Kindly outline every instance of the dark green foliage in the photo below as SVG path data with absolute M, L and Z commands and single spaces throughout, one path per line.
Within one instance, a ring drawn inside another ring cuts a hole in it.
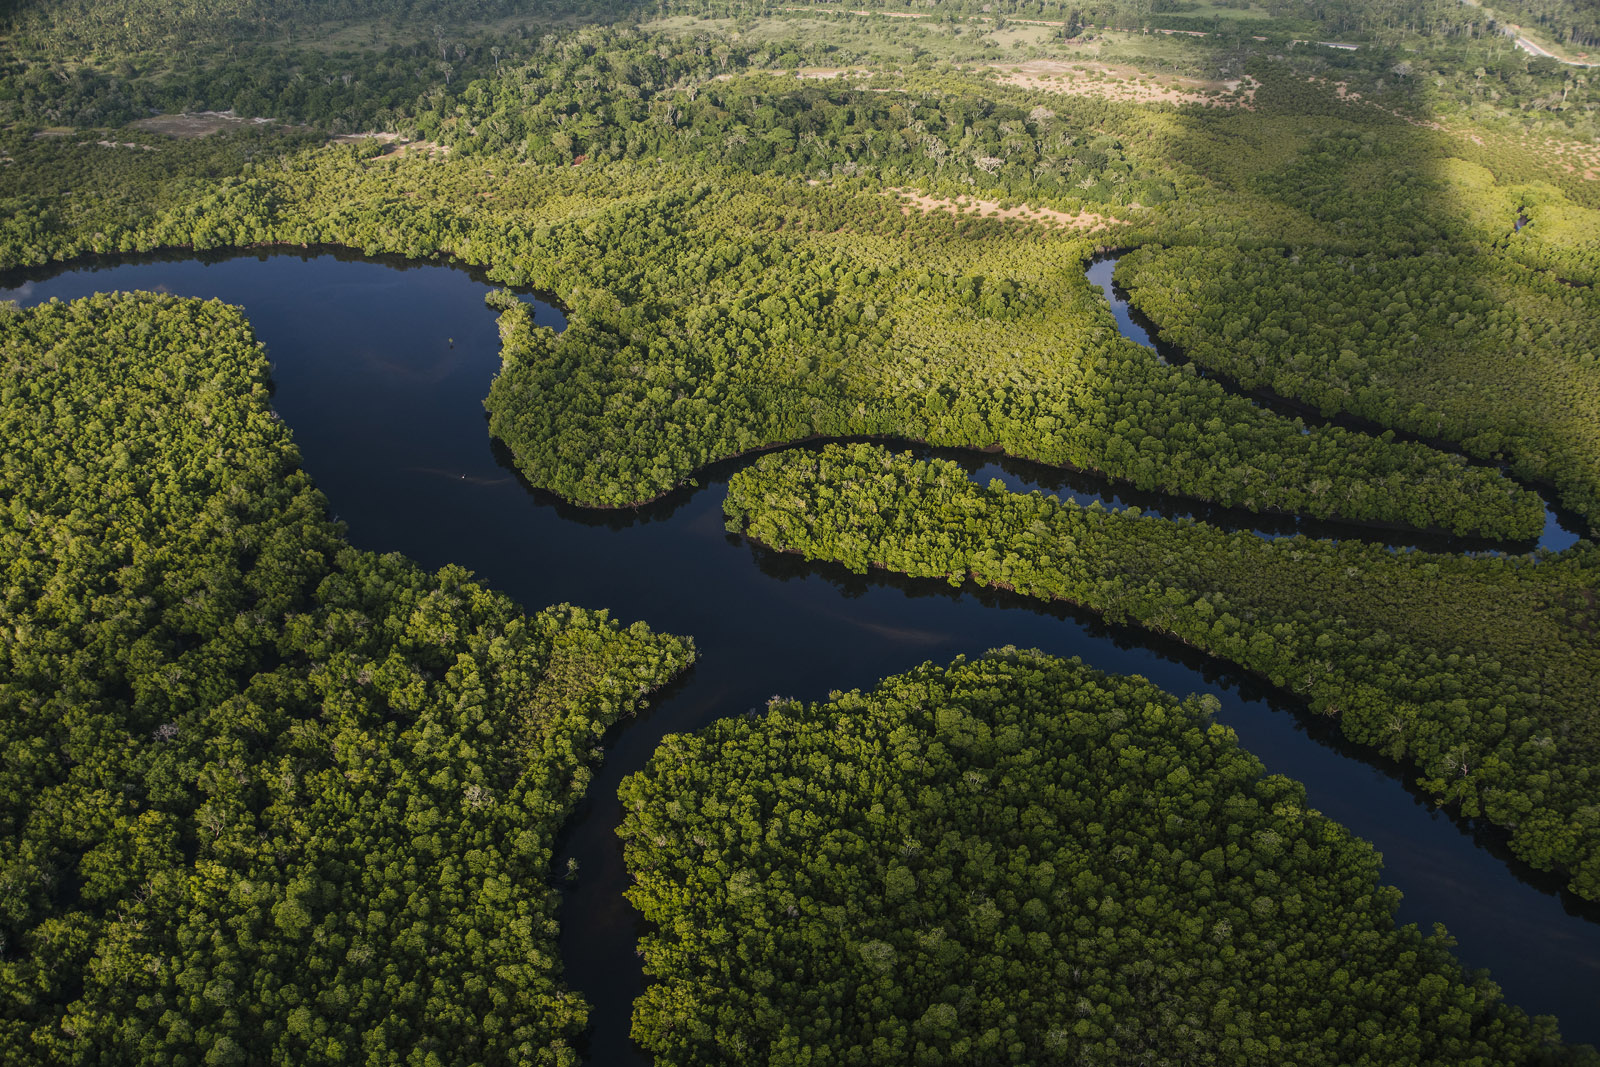
M 1506 294 L 1481 284 L 1492 265 L 1455 257 L 1499 236 L 1417 203 L 1449 199 L 1426 165 L 1441 148 L 1385 110 L 1358 111 L 1284 64 L 1253 60 L 1257 112 L 1194 109 L 1177 116 L 1081 98 L 1022 93 L 952 75 L 881 76 L 869 84 L 806 85 L 773 73 L 774 51 L 761 43 L 597 28 L 465 50 L 445 75 L 415 49 L 270 64 L 250 55 L 187 73 L 144 102 L 255 105 L 349 129 L 377 123 L 451 146 L 452 161 L 370 158 L 377 146 L 300 154 L 293 135 L 253 132 L 209 148 L 161 143 L 155 152 L 14 138 L 15 194 L 6 200 L 0 263 L 162 246 L 328 241 L 413 256 L 449 254 L 494 267 L 501 279 L 554 289 L 575 313 L 565 338 L 537 338 L 508 322 L 507 368 L 489 398 L 495 426 L 532 482 L 584 503 L 617 506 L 656 497 L 716 458 L 811 435 L 880 434 L 982 448 L 1101 471 L 1140 487 L 1229 504 L 1520 538 L 1538 531 L 1537 503 L 1492 473 L 1466 470 L 1430 451 L 1319 428 L 1310 433 L 1115 340 L 1090 293 L 1071 276 L 1087 240 L 990 219 L 903 218 L 882 185 L 992 194 L 1132 215 L 1138 240 L 1192 244 L 1205 262 L 1173 281 L 1154 275 L 1139 298 L 1210 364 L 1326 407 L 1449 438 L 1560 485 L 1573 509 L 1595 507 L 1589 378 L 1580 325 L 1559 346 L 1547 340 L 1585 298 L 1533 295 L 1527 269 L 1503 285 L 1538 344 L 1515 366 L 1479 358 L 1464 389 L 1459 358 L 1430 379 L 1417 366 L 1438 344 L 1480 334 L 1479 350 L 1502 350 L 1506 331 L 1476 331 L 1484 308 Z M 1376 289 L 1370 272 L 1351 278 L 1361 297 L 1333 307 L 1319 289 L 1301 300 L 1240 257 L 1267 241 L 1303 244 L 1307 256 L 1408 255 Z M 1421 264 L 1440 321 L 1395 351 L 1368 352 L 1388 335 L 1343 321 Z M 97 109 L 101 90 L 34 70 L 19 75 L 18 109 L 78 96 Z M 1517 246 L 1518 263 L 1592 273 L 1592 248 L 1544 238 Z M 1572 395 L 1559 419 L 1510 401 L 1491 419 L 1485 397 L 1543 397 L 1555 386 Z M 1539 214 L 1581 228 L 1586 219 L 1552 186 Z M 1189 323 L 1193 304 L 1225 323 Z M 1287 365 L 1285 373 L 1258 373 L 1265 356 Z M 1504 199 L 1491 174 L 1482 193 Z
M 1349 415 L 1452 445 L 1483 460 L 1505 463 L 1523 478 L 1556 486 L 1565 505 L 1595 521 L 1600 512 L 1600 308 L 1592 284 L 1600 274 L 1600 221 L 1594 182 L 1555 175 L 1566 152 L 1588 153 L 1578 140 L 1540 144 L 1527 134 L 1423 127 L 1426 111 L 1409 124 L 1375 108 L 1364 110 L 1277 67 L 1259 65 L 1258 115 L 1189 115 L 1173 151 L 1207 179 L 1206 193 L 1176 199 L 1163 221 L 1140 232 L 1116 270 L 1133 303 L 1196 365 L 1252 389 L 1266 389 L 1331 415 Z
M 1536 32 L 1549 41 L 1568 45 L 1573 51 L 1600 46 L 1600 7 L 1591 0 L 1496 0 L 1493 6 L 1503 22 L 1519 24 L 1530 32 Z
M 1592 696 L 1600 668 L 1600 555 L 1591 544 L 1546 560 L 1393 553 L 1380 545 L 1295 538 L 1273 541 L 1190 522 L 1170 522 L 973 484 L 958 465 L 918 460 L 859 445 L 767 456 L 729 480 L 728 523 L 761 543 L 865 571 L 872 566 L 960 583 L 971 579 L 1035 597 L 1070 600 L 1110 617 L 1164 632 L 1244 667 L 1303 697 L 1314 712 L 1337 717 L 1345 736 L 1417 764 L 1422 787 L 1436 799 L 1509 829 L 1511 849 L 1536 867 L 1568 871 L 1575 894 L 1600 900 L 1600 816 L 1592 802 L 1600 781 L 1600 723 Z
M 1146 245 L 1124 268 L 1138 300 L 1207 367 L 1321 407 L 1436 436 L 1558 486 L 1593 521 L 1599 508 L 1591 295 L 1600 186 L 1582 177 L 1594 95 L 1568 71 L 1518 58 L 1472 4 L 1266 3 L 1277 31 L 1306 23 L 1389 42 L 1460 36 L 1460 48 L 1328 50 L 1246 38 L 1138 3 L 942 3 L 933 21 L 951 39 L 997 17 L 1140 25 L 1156 15 L 1215 34 L 1172 60 L 1173 70 L 1253 84 L 1179 109 L 1020 88 L 976 45 L 977 70 L 941 67 L 888 32 L 844 46 L 771 30 L 789 15 L 700 0 L 669 5 L 742 20 L 672 32 L 443 24 L 362 52 L 295 38 L 305 5 L 119 3 L 18 6 L 0 77 L 0 265 L 157 248 L 319 243 L 487 265 L 498 282 L 552 290 L 570 312 L 562 336 L 535 329 L 517 302 L 501 305 L 505 363 L 487 407 L 528 481 L 589 505 L 625 505 L 660 494 L 722 456 L 816 435 L 875 434 L 1006 451 L 1222 504 L 1524 538 L 1538 531 L 1538 502 L 1508 479 L 1430 448 L 1285 419 L 1119 339 L 1080 271 L 1097 244 Z M 566 1062 L 584 1010 L 555 983 L 546 877 L 551 833 L 586 780 L 597 732 L 688 659 L 688 647 L 563 609 L 528 619 L 454 570 L 434 577 L 344 547 L 259 401 L 261 371 L 233 316 L 188 305 L 103 301 L 6 320 L 21 349 L 5 395 L 6 600 L 0 633 L 5 859 L 0 862 L 0 1050 L 20 1059 L 225 1063 L 243 1053 L 293 1062 Z M 1395 931 L 1369 855 L 1244 771 L 1225 795 L 1271 814 L 1197 806 L 1184 782 L 1146 783 L 1135 736 L 1075 713 L 1105 788 L 1081 796 L 1068 776 L 1015 780 L 1102 817 L 1048 843 L 1119 891 L 1016 890 L 1014 876 L 974 867 L 971 885 L 911 874 L 930 908 L 998 909 L 953 965 L 908 936 L 934 936 L 884 859 L 855 885 L 828 882 L 880 852 L 810 845 L 804 814 L 770 832 L 826 902 L 797 912 L 702 913 L 769 899 L 715 856 L 692 853 L 696 893 L 657 912 L 675 920 L 650 950 L 659 974 L 691 974 L 674 938 L 737 970 L 725 983 L 659 986 L 641 1015 L 647 1040 L 686 1061 L 744 1059 L 789 1021 L 816 1046 L 849 1040 L 865 1062 L 1127 1060 L 1146 1050 L 1179 1061 L 1539 1062 L 1544 1035 L 1466 986 L 1438 943 Z M 1594 550 L 1532 565 L 1253 538 L 1009 497 L 859 451 L 768 460 L 735 481 L 730 501 L 762 539 L 819 556 L 1066 597 L 1187 640 L 1294 689 L 1356 739 L 1419 763 L 1428 792 L 1508 828 L 1518 853 L 1597 896 Z M 993 780 L 955 780 L 1048 745 L 929 759 L 911 803 L 954 809 L 960 843 L 1048 831 Z M 922 216 L 890 194 L 900 189 L 1100 213 L 1122 222 L 1093 234 L 983 217 Z M 635 814 L 633 856 L 685 840 L 763 847 L 708 789 L 705 804 Z M 857 833 L 888 818 L 888 779 L 788 773 L 779 762 L 746 791 L 824 792 Z M 223 108 L 279 120 L 188 143 L 125 122 L 159 111 Z M 342 2 L 318 15 L 477 18 L 516 11 L 497 1 Z M 1255 832 L 1282 817 L 1323 865 L 1275 869 Z M 1155 861 L 1242 833 L 1211 878 Z M 121 441 L 121 414 L 90 354 L 153 415 Z M 902 57 L 821 85 L 794 79 L 799 66 L 855 66 L 894 47 Z M 377 129 L 425 143 L 326 145 L 326 133 Z M 127 363 L 187 330 L 213 331 L 174 357 Z M 1272 882 L 1285 877 L 1316 907 L 1290 917 Z M 1324 968 L 1327 946 L 1350 952 L 1371 980 Z M 807 939 L 764 967 L 765 937 Z M 1219 916 L 1196 932 L 1174 916 L 1210 906 Z M 945 817 L 930 807 L 895 816 L 908 828 Z M 969 878 L 941 836 L 923 847 Z M 1164 704 L 1139 689 L 1117 715 Z M 228 47 L 176 50 L 223 33 Z
M 1594 1057 L 1560 1048 L 1549 1020 L 1532 1021 L 1504 1005 L 1486 977 L 1463 974 L 1441 930 L 1429 937 L 1393 921 L 1399 893 L 1379 883 L 1380 861 L 1372 849 L 1306 806 L 1304 791 L 1239 749 L 1231 731 L 1141 680 L 1102 675 L 1073 662 L 1009 649 L 943 668 L 930 665 L 815 706 L 779 702 L 762 720 L 720 722 L 701 735 L 667 737 L 645 771 L 622 783 L 631 901 L 659 928 L 643 940 L 647 971 L 658 979 L 636 1005 L 634 1035 L 666 1066 L 736 1063 L 939 1064 L 1425 1064 L 1592 1063 Z
M 549 866 L 555 830 L 585 787 L 602 730 L 690 662 L 692 645 L 564 605 L 530 617 L 456 567 L 428 576 L 400 557 L 361 553 L 345 545 L 266 399 L 266 363 L 240 314 L 222 305 L 134 294 L 0 311 L 0 428 L 5 440 L 0 546 L 0 1053 L 5 1063 L 570 1063 L 587 1008 L 560 986 Z
M 191 0 L 7 0 L 0 10 L 19 42 L 54 53 L 136 52 L 173 50 L 198 45 L 227 49 L 246 41 L 294 42 L 297 30 L 329 23 L 365 23 L 371 20 L 403 25 L 421 38 L 435 30 L 454 29 L 464 23 L 521 14 L 533 19 L 560 18 L 596 10 L 598 6 L 581 0 L 539 0 L 537 6 L 515 0 L 206 0 L 202 3 Z M 627 8 L 626 0 L 599 9 L 614 18 Z

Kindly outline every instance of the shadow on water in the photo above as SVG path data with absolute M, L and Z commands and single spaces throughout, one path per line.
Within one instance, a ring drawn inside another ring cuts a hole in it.
M 1488 967 L 1515 1005 L 1561 1016 L 1568 1039 L 1600 1038 L 1600 921 L 1545 877 L 1508 860 L 1500 839 L 1431 807 L 1408 784 L 1408 771 L 1343 743 L 1330 722 L 1306 715 L 1293 699 L 1184 645 L 1062 605 L 1046 605 L 1003 592 L 875 573 L 867 576 L 751 547 L 724 529 L 721 508 L 727 477 L 748 458 L 700 471 L 697 482 L 643 508 L 621 511 L 580 510 L 525 484 L 485 431 L 482 400 L 500 359 L 495 315 L 483 304 L 486 280 L 450 266 L 406 264 L 402 270 L 358 257 L 296 251 L 171 260 L 155 257 L 34 278 L 9 295 L 28 303 L 112 289 L 159 289 L 243 305 L 274 363 L 275 407 L 293 430 L 303 461 L 360 548 L 402 552 L 429 568 L 458 563 L 530 608 L 568 601 L 694 637 L 701 656 L 693 670 L 605 740 L 606 757 L 560 840 L 556 871 L 577 859 L 577 881 L 564 885 L 561 944 L 568 982 L 593 1004 L 590 1063 L 647 1064 L 628 1036 L 630 1005 L 645 981 L 635 952 L 641 920 L 625 900 L 617 786 L 645 764 L 663 736 L 764 707 L 771 695 L 821 700 L 832 690 L 869 687 L 888 674 L 1009 644 L 1079 658 L 1102 671 L 1142 675 L 1173 693 L 1212 693 L 1223 702 L 1219 717 L 1269 769 L 1304 782 L 1311 803 L 1386 855 L 1385 878 L 1404 892 L 1401 921 L 1448 926 L 1468 967 Z M 925 450 L 960 461 L 973 477 L 1176 515 L 1189 505 L 1135 494 L 1074 474 L 979 454 Z M 560 328 L 560 311 L 535 303 L 537 321 Z
M 532 485 L 517 466 L 514 454 L 499 438 L 488 438 L 492 455 L 507 477 L 515 481 L 539 507 L 551 509 L 561 520 L 579 525 L 616 531 L 651 522 L 669 522 L 699 491 L 698 482 L 678 488 L 646 504 L 629 508 L 593 508 L 577 506 L 551 491 Z M 488 436 L 488 418 L 485 414 L 484 435 Z

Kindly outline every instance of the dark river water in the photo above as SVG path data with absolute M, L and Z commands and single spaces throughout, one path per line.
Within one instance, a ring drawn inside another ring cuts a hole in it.
M 1559 883 L 1509 860 L 1495 837 L 1430 807 L 1407 786 L 1404 770 L 1353 750 L 1266 687 L 1186 648 L 1059 607 L 940 582 L 868 577 L 759 550 L 722 528 L 721 504 L 730 464 L 700 474 L 700 485 L 635 512 L 587 512 L 525 487 L 489 440 L 482 402 L 499 361 L 495 314 L 482 303 L 490 284 L 466 269 L 277 252 L 211 261 L 140 262 L 40 276 L 0 295 L 26 304 L 116 289 L 148 289 L 223 300 L 244 307 L 274 365 L 275 406 L 293 431 L 307 467 L 360 548 L 403 552 L 430 569 L 457 562 L 532 610 L 565 600 L 696 639 L 699 664 L 647 711 L 609 736 L 605 761 L 564 836 L 557 869 L 576 858 L 579 877 L 564 893 L 562 943 L 568 981 L 594 1005 L 588 1060 L 597 1065 L 647 1064 L 628 1036 L 631 1002 L 645 982 L 634 947 L 640 920 L 625 900 L 616 785 L 644 764 L 661 737 L 763 706 L 771 695 L 816 700 L 914 666 L 1011 643 L 1075 657 L 1103 670 L 1142 675 L 1176 694 L 1213 693 L 1223 702 L 1219 717 L 1269 769 L 1303 781 L 1313 804 L 1383 852 L 1387 880 L 1403 890 L 1402 922 L 1447 924 L 1467 967 L 1488 967 L 1511 1001 L 1534 1014 L 1558 1014 L 1567 1040 L 1600 1041 L 1600 914 L 1559 892 Z M 974 476 L 1156 510 L 1248 524 L 1262 521 L 1112 490 L 1091 480 L 976 456 L 962 460 Z M 1312 530 L 1287 518 L 1262 535 Z M 538 321 L 560 328 L 560 311 L 539 305 Z M 1576 537 L 1553 520 L 1552 549 Z

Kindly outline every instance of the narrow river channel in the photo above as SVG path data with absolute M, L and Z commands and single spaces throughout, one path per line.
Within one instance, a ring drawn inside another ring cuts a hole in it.
M 649 1063 L 627 1037 L 631 1002 L 645 982 L 635 950 L 638 918 L 625 900 L 616 788 L 621 778 L 641 768 L 661 737 L 763 706 L 772 694 L 815 700 L 914 666 L 1011 643 L 1080 658 L 1097 669 L 1142 675 L 1176 694 L 1212 693 L 1223 702 L 1219 717 L 1269 769 L 1305 783 L 1311 803 L 1384 852 L 1387 879 L 1404 892 L 1401 921 L 1448 926 L 1468 967 L 1488 967 L 1511 1001 L 1534 1014 L 1557 1014 L 1569 1041 L 1600 1042 L 1600 913 L 1559 892 L 1560 883 L 1509 860 L 1495 838 L 1430 807 L 1407 788 L 1405 771 L 1350 748 L 1268 688 L 1180 645 L 1009 595 L 884 576 L 867 577 L 758 550 L 724 531 L 720 508 L 730 463 L 700 474 L 700 484 L 637 511 L 592 512 L 526 488 L 488 437 L 482 402 L 499 361 L 495 314 L 482 304 L 489 283 L 463 268 L 368 260 L 344 254 L 275 252 L 222 258 L 133 262 L 1 280 L 0 298 L 30 303 L 116 289 L 144 289 L 215 298 L 243 306 L 274 364 L 275 407 L 293 430 L 305 464 L 360 548 L 405 553 L 429 569 L 457 562 L 532 610 L 564 600 L 695 638 L 701 657 L 698 665 L 639 718 L 613 732 L 591 788 L 564 836 L 557 869 L 576 858 L 579 876 L 564 892 L 562 943 L 568 981 L 594 1005 L 588 1062 L 604 1066 Z M 1255 528 L 1264 535 L 1321 531 L 1121 492 L 1089 478 L 945 451 L 981 481 L 1000 476 L 1010 484 Z M 1545 547 L 1560 549 L 1577 536 L 1554 517 Z M 538 304 L 537 320 L 559 329 L 561 312 Z

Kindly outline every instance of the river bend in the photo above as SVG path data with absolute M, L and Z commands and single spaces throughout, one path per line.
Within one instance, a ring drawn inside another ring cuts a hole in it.
M 1101 670 L 1140 674 L 1176 694 L 1211 693 L 1223 702 L 1219 717 L 1269 769 L 1303 781 L 1312 804 L 1376 846 L 1385 856 L 1385 878 L 1402 890 L 1401 921 L 1449 926 L 1467 967 L 1488 967 L 1511 1001 L 1534 1014 L 1557 1014 L 1568 1041 L 1600 1042 L 1600 912 L 1559 891 L 1560 882 L 1509 860 L 1495 837 L 1432 807 L 1407 787 L 1405 771 L 1341 742 L 1327 723 L 1298 713 L 1292 702 L 1235 669 L 1142 631 L 1108 626 L 1090 615 L 1005 594 L 880 574 L 866 577 L 762 550 L 724 531 L 721 504 L 732 462 L 701 472 L 699 489 L 682 490 L 637 511 L 590 512 L 526 487 L 489 439 L 482 402 L 499 361 L 495 315 L 482 304 L 490 283 L 470 270 L 338 254 L 273 252 L 219 258 L 129 262 L 10 277 L 0 297 L 28 304 L 116 289 L 146 289 L 222 300 L 243 306 L 274 365 L 274 406 L 292 429 L 304 463 L 359 548 L 402 552 L 430 569 L 457 562 L 531 610 L 564 600 L 695 638 L 701 660 L 651 708 L 609 736 L 605 760 L 565 834 L 556 869 L 576 858 L 579 878 L 564 893 L 561 936 L 567 980 L 593 1004 L 589 1062 L 604 1066 L 649 1063 L 627 1037 L 631 1002 L 645 983 L 635 949 L 639 918 L 626 901 L 616 790 L 620 779 L 642 767 L 662 736 L 763 706 L 773 694 L 813 701 L 918 665 L 1010 644 L 1076 657 Z M 1292 518 L 1278 522 L 1117 490 L 1098 480 L 982 456 L 941 451 L 977 478 L 1177 515 L 1189 514 L 1263 533 L 1325 532 Z M 1577 536 L 1552 516 L 1546 547 L 1561 548 Z M 555 329 L 565 324 L 559 309 L 536 303 L 536 320 Z

